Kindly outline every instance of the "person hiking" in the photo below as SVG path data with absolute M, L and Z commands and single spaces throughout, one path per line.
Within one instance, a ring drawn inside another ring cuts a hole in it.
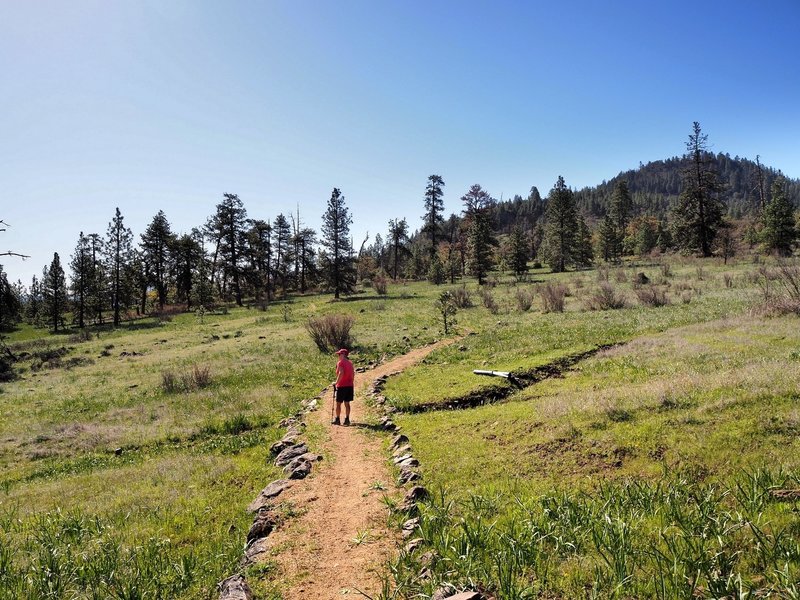
M 343 348 L 334 353 L 340 357 L 335 368 L 336 377 L 336 381 L 334 385 L 336 403 L 335 410 L 335 418 L 332 422 L 333 425 L 341 425 L 340 417 L 342 402 L 345 406 L 345 416 L 343 425 L 347 426 L 350 425 L 350 403 L 353 399 L 354 391 L 354 368 L 352 362 L 348 359 L 349 351 Z

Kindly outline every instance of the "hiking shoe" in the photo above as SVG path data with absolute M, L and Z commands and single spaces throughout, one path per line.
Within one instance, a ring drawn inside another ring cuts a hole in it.
M 331 423 L 333 425 L 341 425 L 340 420 L 337 416 Z
M 345 426 L 349 426 L 350 425 L 350 421 L 349 418 L 345 418 L 343 425 Z

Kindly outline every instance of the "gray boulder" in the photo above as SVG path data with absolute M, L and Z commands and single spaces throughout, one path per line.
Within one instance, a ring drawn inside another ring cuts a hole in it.
M 224 580 L 217 585 L 220 591 L 219 600 L 253 600 L 253 595 L 243 575 L 236 574 Z
M 265 507 L 270 503 L 270 500 L 278 496 L 283 491 L 292 486 L 291 482 L 285 479 L 280 479 L 272 482 L 264 488 L 254 500 L 250 504 L 247 509 L 250 512 L 256 512 Z
M 290 463 L 293 459 L 308 452 L 308 446 L 304 443 L 299 443 L 288 447 L 279 453 L 275 460 L 275 466 L 283 467 Z

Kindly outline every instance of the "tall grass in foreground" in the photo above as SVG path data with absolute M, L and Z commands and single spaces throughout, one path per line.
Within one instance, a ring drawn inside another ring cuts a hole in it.
M 241 536 L 222 533 L 205 540 L 205 544 L 189 545 L 174 542 L 164 535 L 151 536 L 140 540 L 124 539 L 120 532 L 126 528 L 126 514 L 106 518 L 77 511 L 65 512 L 58 510 L 36 514 L 31 518 L 20 519 L 12 510 L 0 515 L 0 599 L 112 599 L 127 600 L 167 598 L 211 598 L 216 592 L 216 582 L 228 574 L 241 554 Z
M 656 481 L 630 480 L 623 483 L 602 484 L 592 492 L 554 491 L 541 497 L 512 500 L 474 496 L 458 505 L 443 493 L 422 507 L 418 532 L 426 547 L 411 554 L 401 552 L 391 569 L 396 589 L 382 598 L 427 597 L 442 585 L 475 588 L 494 594 L 500 600 L 518 600 L 530 598 L 736 598 L 759 597 L 800 598 L 800 517 L 797 511 L 798 500 L 784 502 L 770 493 L 777 488 L 800 486 L 800 473 L 761 470 L 741 473 L 726 484 L 692 482 L 671 473 Z

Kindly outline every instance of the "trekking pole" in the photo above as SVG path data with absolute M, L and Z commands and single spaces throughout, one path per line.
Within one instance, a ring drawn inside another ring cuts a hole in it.
M 333 422 L 334 416 L 334 409 L 336 398 L 337 389 L 335 383 L 333 386 L 333 392 L 331 408 L 331 423 Z

